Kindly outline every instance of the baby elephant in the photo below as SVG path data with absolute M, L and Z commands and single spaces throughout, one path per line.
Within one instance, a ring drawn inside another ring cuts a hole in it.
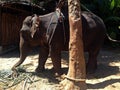
M 22 64 L 26 57 L 28 52 L 34 47 L 36 46 L 40 46 L 39 58 L 38 67 L 36 68 L 36 72 L 39 72 L 44 70 L 45 68 L 44 66 L 49 54 L 50 54 L 52 60 L 53 66 L 55 73 L 61 74 L 61 51 L 64 50 L 68 50 L 69 38 L 69 22 L 66 16 L 64 20 L 63 15 L 58 8 L 57 10 L 55 10 L 57 11 L 45 15 L 39 16 L 35 15 L 26 17 L 23 23 L 22 27 L 20 31 L 20 59 L 12 68 L 14 75 L 16 72 L 16 67 L 17 67 L 21 64 Z M 82 12 L 82 25 L 84 49 L 84 51 L 89 53 L 89 56 L 87 64 L 87 70 L 91 72 L 93 72 L 96 70 L 97 66 L 97 56 L 103 43 L 105 35 L 105 26 L 103 22 L 99 17 L 94 14 L 90 12 Z

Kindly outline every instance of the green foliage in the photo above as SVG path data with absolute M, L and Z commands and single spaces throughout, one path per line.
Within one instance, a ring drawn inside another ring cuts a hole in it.
M 116 20 L 120 20 L 120 17 L 117 16 L 120 15 L 120 12 L 118 12 L 120 9 L 120 0 L 92 0 L 91 3 L 85 3 L 83 2 L 86 7 L 90 9 L 90 10 L 94 12 L 100 16 L 104 19 L 111 17 Z
M 33 2 L 31 3 L 37 4 L 38 2 L 38 0 L 30 0 Z
M 103 20 L 106 26 L 107 30 L 107 31 L 111 37 L 115 39 L 119 39 L 120 41 L 120 38 L 118 38 L 118 35 L 120 35 L 120 0 L 91 0 L 91 2 L 89 3 L 86 2 L 89 0 L 82 0 L 82 3 L 89 9 L 97 15 L 101 17 Z

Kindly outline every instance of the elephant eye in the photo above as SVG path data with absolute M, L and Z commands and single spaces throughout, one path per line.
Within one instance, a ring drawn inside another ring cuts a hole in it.
M 25 24 L 30 27 L 32 26 L 32 22 L 30 21 Z

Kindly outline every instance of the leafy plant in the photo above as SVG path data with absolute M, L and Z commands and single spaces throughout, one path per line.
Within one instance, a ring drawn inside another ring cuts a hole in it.
M 101 17 L 103 20 L 106 26 L 107 30 L 107 31 L 111 37 L 115 39 L 119 39 L 120 41 L 120 0 L 91 0 L 91 2 L 87 3 L 88 0 L 82 0 L 82 3 L 89 9 L 97 15 Z

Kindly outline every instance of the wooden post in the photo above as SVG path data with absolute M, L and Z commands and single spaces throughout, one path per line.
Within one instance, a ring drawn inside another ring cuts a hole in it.
M 85 63 L 84 54 L 83 47 L 82 32 L 82 27 L 81 16 L 80 1 L 78 0 L 68 0 L 69 17 L 70 30 L 70 34 L 69 49 L 69 69 L 65 80 L 62 81 L 61 84 L 63 86 L 63 90 L 86 90 L 86 84 L 85 82 L 86 78 Z
M 0 26 L 0 47 L 3 47 L 1 46 L 2 44 L 2 7 L 0 5 L 0 23 L 1 21 Z

